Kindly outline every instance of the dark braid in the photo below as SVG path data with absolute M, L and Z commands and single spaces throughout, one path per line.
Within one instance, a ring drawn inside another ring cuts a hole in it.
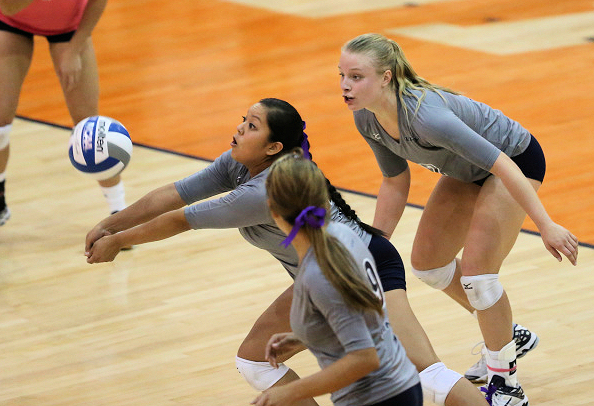
M 370 234 L 385 237 L 386 235 L 384 232 L 376 228 L 361 221 L 354 210 L 350 206 L 344 199 L 341 194 L 331 182 L 326 178 L 326 183 L 330 198 L 342 213 L 349 219 L 356 222 L 362 229 Z

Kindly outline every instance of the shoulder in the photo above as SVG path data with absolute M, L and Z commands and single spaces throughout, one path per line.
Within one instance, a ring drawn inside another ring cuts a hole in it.
M 248 173 L 247 168 L 242 164 L 233 159 L 231 155 L 231 150 L 227 150 L 222 154 L 218 157 L 217 157 L 213 163 L 217 170 L 227 172 L 232 176 L 241 173 Z
M 363 123 L 372 121 L 374 117 L 373 113 L 366 109 L 361 109 L 353 112 L 353 116 L 355 121 L 355 123 Z
M 448 100 L 453 96 L 455 97 L 456 95 L 443 91 L 439 90 L 425 89 L 425 91 L 415 90 L 412 91 L 413 96 L 408 95 L 404 98 L 407 103 L 407 107 L 415 107 L 419 100 L 421 100 L 419 108 L 431 108 L 429 109 L 438 108 L 448 108 Z
M 409 110 L 415 112 L 411 121 L 411 125 L 419 135 L 423 135 L 427 131 L 439 130 L 446 126 L 450 125 L 452 120 L 457 120 L 458 118 L 454 109 L 458 110 L 461 103 L 458 99 L 458 95 L 453 94 L 443 91 L 427 90 L 424 95 L 419 91 L 415 94 L 419 96 L 420 104 L 416 105 L 407 103 Z M 409 96 L 408 100 L 413 101 L 418 100 L 414 97 Z
M 376 122 L 374 114 L 368 110 L 362 109 L 353 112 L 354 121 L 357 129 L 364 136 L 369 136 L 376 131 Z

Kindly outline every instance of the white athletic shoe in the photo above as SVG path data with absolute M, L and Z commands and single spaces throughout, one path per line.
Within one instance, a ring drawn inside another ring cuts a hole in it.
M 521 358 L 538 345 L 539 339 L 537 335 L 519 324 L 514 323 L 513 327 L 514 329 L 514 333 L 513 337 L 516 344 L 516 357 Z M 473 366 L 468 369 L 464 375 L 466 379 L 467 379 L 474 383 L 479 383 L 486 382 L 488 373 L 487 372 L 487 366 L 484 351 L 484 343 L 480 342 L 475 348 L 479 345 L 481 345 L 481 358 Z M 473 348 L 472 354 L 476 355 L 479 353 L 476 353 Z
M 494 375 L 491 380 L 488 386 L 481 387 L 481 391 L 485 393 L 485 400 L 492 406 L 529 406 L 528 398 L 525 394 L 521 386 L 515 387 L 505 386 L 505 382 L 504 378 L 498 375 Z
M 0 212 L 0 226 L 4 225 L 9 218 L 11 217 L 11 213 L 8 207 L 6 205 L 5 208 L 1 211 Z

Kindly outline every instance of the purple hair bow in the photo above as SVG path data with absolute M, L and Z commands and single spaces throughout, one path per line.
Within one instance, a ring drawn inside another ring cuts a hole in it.
M 300 214 L 296 217 L 294 225 L 289 235 L 279 244 L 287 248 L 295 237 L 300 229 L 303 225 L 307 224 L 311 227 L 316 228 L 320 228 L 325 224 L 326 209 L 319 207 L 313 206 L 309 206 L 302 210 Z

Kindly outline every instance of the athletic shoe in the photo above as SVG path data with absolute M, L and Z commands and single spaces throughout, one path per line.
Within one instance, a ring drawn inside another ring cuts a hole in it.
M 518 324 L 513 324 L 514 331 L 514 335 L 513 337 L 516 344 L 516 357 L 521 358 L 538 345 L 539 339 L 537 335 L 526 328 Z
M 8 207 L 6 205 L 2 211 L 0 211 L 0 226 L 4 225 L 9 218 L 11 217 L 11 213 Z
M 537 335 L 524 327 L 514 323 L 514 333 L 513 337 L 516 344 L 516 357 L 521 358 L 538 345 L 539 339 Z M 481 353 L 481 358 L 473 366 L 468 369 L 464 375 L 466 379 L 467 379 L 474 383 L 479 383 L 486 382 L 488 374 L 487 371 L 487 366 L 484 352 L 485 350 L 484 343 L 480 342 L 475 348 L 479 345 L 482 345 L 480 353 Z M 473 348 L 472 355 L 478 355 Z
M 504 378 L 498 375 L 494 375 L 491 380 L 488 386 L 481 387 L 480 390 L 485 393 L 485 400 L 492 406 L 529 406 L 528 398 L 525 394 L 521 386 L 515 387 L 505 386 L 505 382 Z

